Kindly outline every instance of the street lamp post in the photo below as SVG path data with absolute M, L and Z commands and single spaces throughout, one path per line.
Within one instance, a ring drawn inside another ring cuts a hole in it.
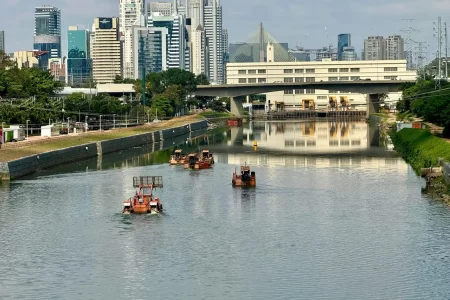
M 87 133 L 88 130 L 88 117 L 86 114 L 85 119 L 85 129 Z
M 67 118 L 68 133 L 69 135 L 70 131 L 70 117 Z
M 29 120 L 26 120 L 26 138 L 28 141 L 28 124 Z
M 113 114 L 113 129 L 117 128 L 115 126 L 115 115 L 117 114 Z
M 126 111 L 125 117 L 126 125 L 126 129 L 128 124 L 127 121 L 127 114 L 128 114 Z
M 102 129 L 101 125 L 101 121 L 102 115 L 100 115 L 100 122 L 99 127 L 100 125 L 99 130 L 100 132 Z

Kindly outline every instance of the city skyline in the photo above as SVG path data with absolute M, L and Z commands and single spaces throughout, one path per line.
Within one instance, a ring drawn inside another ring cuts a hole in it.
M 266 29 L 280 41 L 286 41 L 292 49 L 297 45 L 307 48 L 318 48 L 330 44 L 337 45 L 337 34 L 342 33 L 350 33 L 352 37 L 352 44 L 358 53 L 363 49 L 364 40 L 369 36 L 386 36 L 398 34 L 406 36 L 401 30 L 410 26 L 405 19 L 414 18 L 413 27 L 421 32 L 415 35 L 416 41 L 427 42 L 428 50 L 428 58 L 434 57 L 437 47 L 437 42 L 433 34 L 433 24 L 441 14 L 446 22 L 445 15 L 450 13 L 450 3 L 445 1 L 433 0 L 427 3 L 414 2 L 401 0 L 393 1 L 378 1 L 376 5 L 360 5 L 357 1 L 343 0 L 349 5 L 334 4 L 330 0 L 327 6 L 320 3 L 311 3 L 306 12 L 300 4 L 290 1 L 283 1 L 286 5 L 280 5 L 274 2 L 264 0 L 260 1 L 250 0 L 243 2 L 236 0 L 229 0 L 222 3 L 223 9 L 224 28 L 228 28 L 229 42 L 244 42 L 258 27 L 259 22 L 263 20 Z M 41 0 L 18 0 L 7 2 L 0 12 L 0 30 L 5 30 L 6 52 L 31 49 L 32 45 L 34 25 L 34 8 L 43 4 Z M 62 39 L 63 55 L 67 54 L 67 28 L 72 25 L 76 25 L 83 29 L 90 29 L 93 19 L 98 16 L 119 16 L 119 1 L 99 0 L 95 6 L 91 6 L 87 0 L 80 0 L 76 2 L 66 1 L 46 4 L 56 6 L 61 9 L 63 35 Z M 347 7 L 352 7 L 352 14 L 347 18 L 340 18 Z M 21 26 L 13 26 L 17 20 L 21 21 Z M 85 6 L 91 7 L 86 15 Z M 294 23 L 298 29 L 293 30 Z M 310 13 L 317 10 L 317 14 Z

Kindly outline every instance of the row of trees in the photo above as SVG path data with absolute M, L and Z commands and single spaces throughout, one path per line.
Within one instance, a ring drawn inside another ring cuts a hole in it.
M 139 110 L 150 116 L 154 116 L 157 110 L 158 117 L 170 117 L 193 106 L 197 107 L 210 101 L 208 97 L 201 97 L 193 98 L 189 96 L 195 91 L 197 85 L 206 85 L 210 83 L 204 74 L 196 76 L 192 73 L 181 69 L 171 69 L 158 73 L 151 73 L 146 76 L 146 86 L 143 92 L 141 80 L 124 79 L 119 76 L 115 78 L 114 83 L 130 83 L 134 85 L 138 100 L 130 103 L 124 103 L 117 98 L 107 95 L 101 95 L 90 97 L 81 93 L 76 93 L 69 96 L 64 100 L 60 99 L 55 100 L 52 96 L 63 89 L 64 84 L 55 80 L 49 72 L 40 70 L 36 68 L 25 68 L 19 69 L 15 63 L 11 61 L 5 53 L 0 52 L 0 121 L 8 123 L 25 123 L 26 119 L 34 123 L 47 123 L 49 119 L 53 120 L 72 117 L 71 112 L 79 112 L 83 115 L 92 114 L 114 114 L 121 115 Z M 143 93 L 145 94 L 146 102 L 142 103 L 141 98 Z M 213 103 L 217 109 L 221 109 L 220 103 Z
M 405 113 L 410 112 L 422 118 L 426 121 L 445 127 L 443 134 L 448 138 L 450 135 L 450 85 L 449 81 L 441 80 L 441 89 L 436 91 L 436 81 L 428 75 L 423 78 L 418 79 L 416 83 L 412 84 L 406 84 L 403 88 L 403 99 L 397 103 L 397 110 L 401 113 Z

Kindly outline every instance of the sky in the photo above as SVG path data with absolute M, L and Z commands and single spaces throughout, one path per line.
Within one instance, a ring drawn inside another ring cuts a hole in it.
M 374 1 L 364 0 L 328 0 L 310 1 L 288 0 L 221 0 L 223 11 L 223 27 L 229 30 L 229 42 L 244 42 L 250 39 L 258 29 L 259 22 L 263 22 L 265 29 L 279 42 L 288 42 L 290 47 L 301 46 L 307 48 L 319 48 L 332 44 L 336 47 L 338 33 L 350 33 L 352 37 L 352 44 L 360 55 L 366 37 L 376 35 L 388 36 L 396 34 L 407 35 L 402 30 L 411 26 L 407 19 L 414 19 L 411 24 L 419 32 L 414 32 L 412 36 L 413 40 L 427 43 L 427 55 L 429 59 L 436 56 L 437 42 L 433 28 L 437 26 L 438 17 L 442 15 L 442 24 L 446 21 L 450 22 L 450 0 L 378 0 Z M 67 28 L 71 25 L 77 25 L 89 30 L 95 17 L 119 16 L 119 0 L 1 0 L 2 4 L 0 11 L 0 30 L 5 30 L 6 52 L 32 49 L 34 26 L 34 6 L 51 5 L 60 8 L 62 13 L 62 30 L 63 54 L 67 48 Z

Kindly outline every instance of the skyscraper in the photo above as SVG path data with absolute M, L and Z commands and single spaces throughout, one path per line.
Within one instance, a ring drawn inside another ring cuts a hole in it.
M 211 82 L 220 84 L 224 82 L 223 43 L 222 24 L 222 7 L 219 0 L 209 0 L 207 4 L 204 8 L 204 24 L 206 42 L 205 57 L 205 64 L 207 68 L 206 74 Z
M 188 56 L 189 50 L 187 46 L 187 41 L 188 37 L 186 27 L 186 19 L 183 15 L 175 13 L 171 16 L 165 16 L 159 13 L 152 13 L 148 18 L 147 26 L 150 28 L 168 28 L 167 45 L 167 68 L 177 68 L 189 70 L 190 66 L 189 61 L 185 58 Z
M 159 13 L 165 16 L 171 16 L 173 13 L 175 8 L 173 2 L 152 2 L 147 4 L 147 14 L 150 15 L 153 13 Z
M 123 78 L 134 78 L 132 51 L 133 51 L 132 38 L 133 25 L 141 25 L 141 19 L 145 12 L 145 0 L 120 0 L 120 34 L 124 41 L 123 50 Z
M 116 76 L 122 74 L 122 44 L 119 35 L 119 18 L 115 17 L 95 17 L 93 27 L 95 34 L 92 43 L 92 53 L 91 53 L 93 65 L 93 70 L 92 72 L 94 81 L 98 83 L 109 83 L 113 82 Z
M 357 60 L 357 55 L 355 50 L 354 47 L 344 47 L 342 52 L 341 55 L 341 60 L 344 61 L 352 61 Z
M 33 49 L 39 51 L 44 51 L 48 52 L 47 55 L 41 55 L 39 59 L 39 67 L 43 69 L 48 69 L 48 58 L 61 58 L 61 12 L 58 8 L 50 6 L 35 7 L 35 19 L 34 42 Z
M 0 51 L 5 52 L 5 35 L 4 31 L 1 31 L 0 29 Z
M 134 79 L 142 79 L 143 72 L 143 68 L 145 68 L 145 74 L 167 70 L 168 40 L 167 42 L 169 30 L 165 27 L 154 27 L 150 28 L 138 26 L 133 26 L 133 61 Z
M 338 37 L 338 49 L 337 47 L 338 55 L 338 60 L 342 60 L 342 56 L 344 49 L 344 47 L 351 47 L 351 35 L 347 33 L 348 34 L 339 34 Z
M 66 82 L 73 86 L 76 85 L 81 85 L 88 82 L 91 78 L 92 66 L 92 61 L 90 58 L 90 34 L 88 30 L 81 30 L 76 26 L 70 26 L 68 32 L 68 57 L 66 67 L 67 76 L 66 77 Z

